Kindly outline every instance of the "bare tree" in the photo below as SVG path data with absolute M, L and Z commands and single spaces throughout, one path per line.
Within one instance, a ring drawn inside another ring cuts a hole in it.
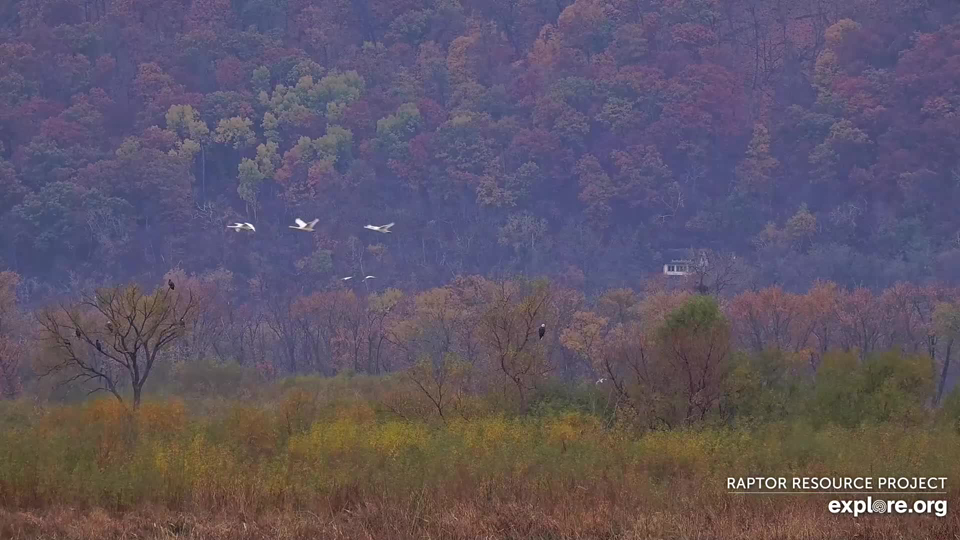
M 205 359 L 211 351 L 219 355 L 219 349 L 227 333 L 229 316 L 235 308 L 230 300 L 234 293 L 232 272 L 222 268 L 200 275 L 189 276 L 182 270 L 178 268 L 168 272 L 163 276 L 164 280 L 170 279 L 176 283 L 176 290 L 190 293 L 195 296 L 200 307 L 187 322 L 189 326 L 186 338 L 177 344 L 178 353 L 186 358 Z
M 960 309 L 955 302 L 942 302 L 937 305 L 933 315 L 934 327 L 936 332 L 945 337 L 947 341 L 942 363 L 941 371 L 934 401 L 935 404 L 939 404 L 942 398 L 945 388 L 945 384 L 949 375 L 951 360 L 951 353 L 957 336 L 960 336 Z
M 199 303 L 192 294 L 185 296 L 162 285 L 149 295 L 136 285 L 99 289 L 91 295 L 83 297 L 78 305 L 69 308 L 61 303 L 58 309 L 43 309 L 37 316 L 43 332 L 56 356 L 56 360 L 42 376 L 63 372 L 69 375 L 61 384 L 77 381 L 92 382 L 98 385 L 90 392 L 109 391 L 122 403 L 120 388 L 123 375 L 128 376 L 133 390 L 133 409 L 139 408 L 143 388 L 156 362 L 167 348 L 187 333 L 187 320 L 198 312 Z
M 443 412 L 451 405 L 455 407 L 460 404 L 465 390 L 464 386 L 471 367 L 454 354 L 447 354 L 438 363 L 426 355 L 405 371 L 406 376 L 429 400 L 433 405 L 441 419 L 445 422 L 446 418 Z
M 353 291 L 328 291 L 318 292 L 296 299 L 291 306 L 290 313 L 303 342 L 301 350 L 314 370 L 324 374 L 331 375 L 335 373 L 343 353 L 343 345 L 338 335 L 341 328 L 345 326 L 346 312 L 350 304 L 356 302 Z
M 261 274 L 251 281 L 255 299 L 261 303 L 265 316 L 264 321 L 266 326 L 276 339 L 289 373 L 294 374 L 298 372 L 297 351 L 299 329 L 290 315 L 290 309 L 293 302 L 295 292 L 288 287 L 283 287 L 276 278 L 271 280 L 266 274 Z
M 693 262 L 691 275 L 694 291 L 700 294 L 712 294 L 718 297 L 725 291 L 735 290 L 748 279 L 749 268 L 742 260 L 737 258 L 735 254 L 718 252 L 711 250 L 704 250 L 698 253 L 691 253 L 690 258 Z
M 492 305 L 481 318 L 481 327 L 482 337 L 492 354 L 498 368 L 517 387 L 521 409 L 526 409 L 526 391 L 533 389 L 533 381 L 548 372 L 542 347 L 542 341 L 535 339 L 539 325 L 539 321 L 546 315 L 551 297 L 549 287 L 537 284 L 534 289 L 523 295 L 518 284 L 510 282 L 501 282 L 496 285 Z
M 632 321 L 625 324 L 620 324 L 610 331 L 606 338 L 609 342 L 603 355 L 599 360 L 599 368 L 609 382 L 617 396 L 617 405 L 623 404 L 635 419 L 644 423 L 652 429 L 665 427 L 669 429 L 672 425 L 671 419 L 664 412 L 662 395 L 665 382 L 673 378 L 676 373 L 670 372 L 665 374 L 659 367 L 647 336 L 639 322 Z
M 17 298 L 16 289 L 20 282 L 19 276 L 12 272 L 0 272 L 0 397 L 14 397 L 19 394 L 21 387 L 19 372 L 20 362 L 24 349 L 24 341 L 22 329 L 22 316 L 17 307 Z
M 5 397 L 12 398 L 17 396 L 20 392 L 22 388 L 18 371 L 23 351 L 23 339 L 15 339 L 11 337 L 0 334 L 0 397 Z
M 388 335 L 392 317 L 403 298 L 403 293 L 397 289 L 389 289 L 383 293 L 371 295 L 368 299 L 366 312 L 368 329 L 366 334 L 367 346 L 367 373 L 380 374 L 384 368 L 382 360 L 385 346 L 389 344 Z

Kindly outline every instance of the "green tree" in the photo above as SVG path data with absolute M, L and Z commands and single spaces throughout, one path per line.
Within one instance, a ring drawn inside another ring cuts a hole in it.
M 214 141 L 222 144 L 230 144 L 235 149 L 241 149 L 249 147 L 256 143 L 256 136 L 252 129 L 253 123 L 249 118 L 233 117 L 228 119 L 221 119 L 218 124 L 214 138 Z
M 673 404 L 667 416 L 684 424 L 702 420 L 721 403 L 731 368 L 731 328 L 714 298 L 700 295 L 693 297 L 680 307 L 669 314 L 657 332 L 659 369 L 666 373 L 672 373 L 668 387 L 659 390 L 665 399 Z
M 754 128 L 753 137 L 747 149 L 746 156 L 741 160 L 736 169 L 737 181 L 737 189 L 745 193 L 769 193 L 773 186 L 772 174 L 779 165 L 779 161 L 771 155 L 770 144 L 770 133 L 763 124 L 757 123 Z
M 792 242 L 795 247 L 800 250 L 806 250 L 812 243 L 817 231 L 817 219 L 809 210 L 805 202 L 803 203 L 794 215 L 785 223 L 785 232 L 787 236 Z
M 407 143 L 417 134 L 423 123 L 419 110 L 414 103 L 404 103 L 397 109 L 396 113 L 390 115 L 377 121 L 377 148 L 388 157 L 394 159 L 405 159 L 408 154 Z
M 770 349 L 752 353 L 737 353 L 733 360 L 734 367 L 728 382 L 729 396 L 726 405 L 727 410 L 737 421 L 754 422 L 772 422 L 784 420 L 802 411 L 803 400 L 809 395 L 809 386 L 803 375 L 806 367 L 806 358 L 802 354 L 786 352 L 780 349 Z
M 864 417 L 877 422 L 901 422 L 914 423 L 925 418 L 927 406 L 934 396 L 934 368 L 932 359 L 928 355 L 916 354 L 904 354 L 897 348 L 869 355 L 861 366 L 863 374 L 861 392 L 864 397 Z
M 192 161 L 197 152 L 200 152 L 201 166 L 202 194 L 205 198 L 206 190 L 206 149 L 212 137 L 209 128 L 192 106 L 188 105 L 172 105 L 166 113 L 166 127 L 179 135 L 182 139 L 177 145 L 177 154 L 185 159 Z
M 246 205 L 248 214 L 253 209 L 254 218 L 256 221 L 259 204 L 258 199 L 260 184 L 265 178 L 256 161 L 244 157 L 238 167 L 238 181 L 237 192 Z
M 815 425 L 833 423 L 847 427 L 853 427 L 861 421 L 864 397 L 860 391 L 863 386 L 862 373 L 858 368 L 858 355 L 856 351 L 830 351 L 823 356 L 817 371 L 813 396 L 811 403 L 811 419 Z

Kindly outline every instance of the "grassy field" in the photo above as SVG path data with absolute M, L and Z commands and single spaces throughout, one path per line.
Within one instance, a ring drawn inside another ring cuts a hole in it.
M 207 388 L 185 397 L 153 396 L 134 414 L 111 397 L 69 405 L 39 405 L 30 401 L 0 402 L 0 538 L 784 538 L 957 538 L 960 527 L 954 507 L 960 502 L 960 435 L 953 427 L 876 425 L 853 428 L 814 427 L 798 422 L 639 433 L 585 407 L 545 408 L 520 417 L 479 405 L 469 413 L 443 422 L 426 414 L 392 412 L 382 405 L 389 389 L 374 382 L 304 379 L 277 384 L 256 394 L 225 397 Z M 727 476 L 947 476 L 949 507 L 947 517 L 832 515 L 826 508 L 831 495 L 733 495 L 726 492 Z

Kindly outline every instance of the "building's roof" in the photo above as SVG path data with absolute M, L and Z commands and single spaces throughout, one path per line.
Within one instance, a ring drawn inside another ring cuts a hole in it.
M 663 258 L 668 261 L 692 261 L 697 253 L 703 251 L 702 249 L 688 248 L 675 248 L 671 249 L 666 249 L 662 251 Z

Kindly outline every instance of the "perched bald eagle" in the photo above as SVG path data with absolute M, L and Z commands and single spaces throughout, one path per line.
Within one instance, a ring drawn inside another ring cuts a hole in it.
M 168 279 L 168 285 L 171 291 L 175 289 L 175 285 L 172 279 Z
M 544 337 L 545 333 L 545 323 L 542 323 L 540 327 L 538 332 L 539 334 L 539 339 L 541 339 Z

